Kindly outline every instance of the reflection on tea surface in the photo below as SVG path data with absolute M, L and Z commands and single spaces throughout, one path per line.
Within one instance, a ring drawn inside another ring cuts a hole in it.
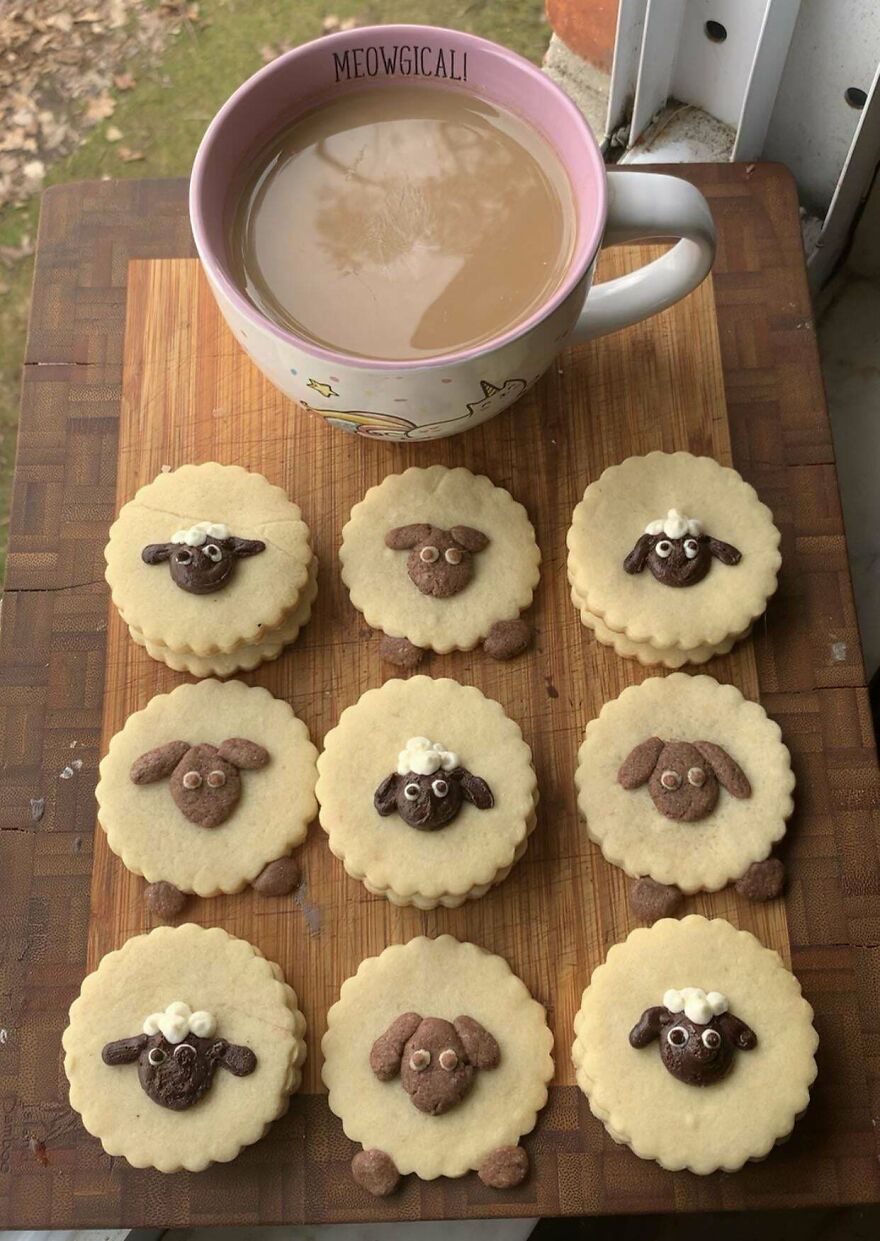
M 504 110 L 450 87 L 395 85 L 342 95 L 300 117 L 264 150 L 249 173 L 231 228 L 230 256 L 235 277 L 252 302 L 271 319 L 318 343 L 360 356 L 387 359 L 423 358 L 487 341 L 528 316 L 552 294 L 565 272 L 574 244 L 574 215 L 568 178 L 554 150 L 530 125 Z

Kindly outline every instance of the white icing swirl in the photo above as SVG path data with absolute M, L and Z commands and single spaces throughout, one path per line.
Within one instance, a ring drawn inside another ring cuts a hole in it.
M 203 522 L 199 522 L 188 528 L 176 531 L 171 537 L 170 542 L 176 544 L 182 544 L 192 547 L 199 547 L 203 545 L 210 539 L 223 540 L 229 538 L 229 527 L 222 523 Z
M 193 1012 L 187 1004 L 181 1001 L 174 1001 L 162 1012 L 155 1012 L 147 1016 L 143 1024 L 143 1034 L 152 1035 L 160 1032 L 168 1042 L 175 1045 L 180 1043 L 190 1034 L 204 1038 L 211 1038 L 216 1030 L 216 1019 L 211 1013 L 201 1010 Z
M 437 770 L 450 771 L 459 766 L 459 756 L 455 753 L 446 750 L 440 742 L 432 741 L 425 737 L 413 737 L 408 740 L 404 749 L 399 752 L 397 771 L 399 775 L 406 775 L 411 772 L 418 775 L 433 775 Z
M 694 519 L 682 514 L 676 509 L 672 508 L 668 512 L 665 517 L 648 523 L 643 533 L 650 535 L 657 535 L 662 534 L 671 539 L 679 539 L 687 535 L 698 538 L 703 532 L 702 523 L 698 520 Z
M 670 1012 L 677 1013 L 683 1011 L 688 1019 L 696 1024 L 705 1025 L 714 1017 L 728 1011 L 729 1002 L 722 993 L 715 991 L 707 993 L 702 988 L 686 987 L 679 989 L 669 989 L 664 993 L 662 1003 Z

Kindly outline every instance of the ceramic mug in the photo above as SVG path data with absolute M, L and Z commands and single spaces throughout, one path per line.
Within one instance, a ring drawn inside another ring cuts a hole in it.
M 564 346 L 617 330 L 668 307 L 696 287 L 709 272 L 714 256 L 715 231 L 708 205 L 698 190 L 680 178 L 642 171 L 606 171 L 598 145 L 584 117 L 564 93 L 539 69 L 513 52 L 470 34 L 425 26 L 391 25 L 355 29 L 310 42 L 276 59 L 243 84 L 219 111 L 207 130 L 196 155 L 190 189 L 191 224 L 203 268 L 226 321 L 252 360 L 278 389 L 338 427 L 364 436 L 395 440 L 437 439 L 475 427 L 506 408 L 534 384 Z M 568 270 L 558 287 L 538 311 L 488 342 L 437 357 L 402 361 L 370 360 L 319 346 L 274 323 L 253 306 L 234 283 L 227 258 L 226 226 L 243 166 L 287 121 L 339 92 L 381 87 L 396 79 L 468 91 L 521 115 L 550 142 L 565 166 L 572 186 L 576 219 L 576 241 Z M 591 287 L 600 246 L 652 238 L 679 238 L 667 254 L 629 274 Z

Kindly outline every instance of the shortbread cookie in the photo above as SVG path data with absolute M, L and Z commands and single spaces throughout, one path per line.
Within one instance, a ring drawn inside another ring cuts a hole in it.
M 258 877 L 267 865 L 288 854 L 303 841 L 317 808 L 314 792 L 317 754 L 306 729 L 287 703 L 273 697 L 267 690 L 237 682 L 206 681 L 178 686 L 172 693 L 156 696 L 113 737 L 101 766 L 96 794 L 100 820 L 111 848 L 130 870 L 152 883 L 167 882 L 182 891 L 206 897 L 222 892 L 238 892 Z
M 258 641 L 264 632 L 278 627 L 297 604 L 306 584 L 312 555 L 308 531 L 297 505 L 261 475 L 238 467 L 211 463 L 185 466 L 159 476 L 125 504 L 111 530 L 106 551 L 106 575 L 115 604 L 126 623 L 150 643 L 204 657 Z
M 498 703 L 453 680 L 417 676 L 407 680 L 394 679 L 365 694 L 343 713 L 337 726 L 328 733 L 318 762 L 320 818 L 331 848 L 352 877 L 362 880 L 369 890 L 400 904 L 413 904 L 425 910 L 442 904 L 451 908 L 482 894 L 504 878 L 523 851 L 535 821 L 537 788 L 530 750 L 517 726 Z
M 339 1001 L 331 1008 L 323 1041 L 323 1079 L 329 1091 L 329 1107 L 341 1119 L 347 1137 L 365 1147 L 352 1164 L 355 1179 L 374 1194 L 388 1194 L 401 1174 L 413 1173 L 426 1180 L 441 1176 L 458 1177 L 475 1168 L 486 1185 L 508 1189 L 524 1178 L 529 1159 L 518 1143 L 521 1136 L 531 1131 L 547 1098 L 547 1086 L 553 1074 L 552 1039 L 543 1008 L 502 958 L 445 934 L 437 939 L 419 938 L 387 948 L 380 956 L 363 961 L 356 974 L 343 984 Z
M 649 876 L 659 884 L 678 886 L 684 893 L 722 888 L 768 857 L 774 844 L 783 837 L 793 806 L 794 775 L 780 729 L 759 704 L 746 700 L 733 685 L 722 685 L 710 677 L 676 673 L 627 688 L 588 724 L 576 772 L 578 806 L 591 838 L 599 845 L 606 859 L 634 877 Z
M 72 1108 L 79 1112 L 86 1130 L 99 1138 L 107 1154 L 124 1157 L 134 1167 L 154 1167 L 163 1172 L 201 1171 L 211 1163 L 233 1160 L 241 1148 L 262 1138 L 270 1123 L 287 1109 L 290 1094 L 298 1089 L 305 1053 L 305 1022 L 294 991 L 285 983 L 279 967 L 265 960 L 253 946 L 221 930 L 188 924 L 178 928 L 162 927 L 127 941 L 122 948 L 105 956 L 96 970 L 85 979 L 62 1040 Z
M 768 597 L 775 591 L 780 563 L 779 536 L 770 512 L 735 470 L 722 467 L 711 458 L 654 452 L 611 467 L 589 486 L 575 510 L 568 536 L 568 577 L 581 607 L 635 643 L 649 643 L 652 647 L 689 649 L 720 644 L 732 636 L 742 634 L 765 609 Z
M 525 509 L 504 489 L 465 469 L 437 465 L 388 476 L 355 506 L 344 529 L 340 556 L 343 578 L 355 607 L 364 614 L 367 623 L 413 655 L 427 648 L 443 654 L 456 649 L 469 650 L 488 638 L 486 651 L 495 658 L 508 658 L 522 650 L 530 634 L 518 615 L 530 604 L 539 578 L 540 553 Z M 385 646 L 382 655 L 404 665 L 406 661 L 400 652 Z
M 160 644 L 146 641 L 140 632 L 130 627 L 131 638 L 139 645 L 144 646 L 150 656 L 177 671 L 184 672 L 196 677 L 212 677 L 227 678 L 240 671 L 249 671 L 264 663 L 278 658 L 284 649 L 296 640 L 302 628 L 308 623 L 318 590 L 317 574 L 318 562 L 314 557 L 310 566 L 308 579 L 296 606 L 275 629 L 270 630 L 255 644 L 241 644 L 230 652 L 201 657 L 191 653 L 171 651 Z
M 678 669 L 687 664 L 703 664 L 714 658 L 728 653 L 737 642 L 747 637 L 751 630 L 751 626 L 741 635 L 732 636 L 715 646 L 704 644 L 694 648 L 658 648 L 649 643 L 636 643 L 622 634 L 609 629 L 599 617 L 594 616 L 583 607 L 573 587 L 571 593 L 572 601 L 580 613 L 582 624 L 591 631 L 598 642 L 612 648 L 618 656 L 637 660 L 643 666 L 664 666 L 670 669 Z
M 629 1145 L 638 1157 L 657 1160 L 664 1168 L 706 1174 L 721 1169 L 734 1172 L 748 1160 L 766 1157 L 775 1143 L 787 1137 L 809 1101 L 809 1089 L 816 1075 L 815 1053 L 818 1045 L 811 1007 L 802 996 L 800 985 L 775 951 L 763 947 L 756 938 L 721 919 L 710 920 L 694 915 L 679 921 L 668 919 L 632 932 L 624 943 L 611 948 L 605 963 L 594 972 L 575 1020 L 574 1063 L 580 1088 L 615 1142 Z

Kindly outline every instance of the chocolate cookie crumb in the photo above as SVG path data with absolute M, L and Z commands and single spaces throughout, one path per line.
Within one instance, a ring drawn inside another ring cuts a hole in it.
M 392 1159 L 383 1151 L 376 1149 L 369 1149 L 358 1152 L 352 1159 L 351 1168 L 353 1177 L 357 1184 L 375 1196 L 384 1197 L 394 1192 L 400 1181 L 400 1175 Z
M 499 1148 L 491 1153 L 478 1168 L 478 1175 L 483 1184 L 490 1188 L 501 1190 L 508 1190 L 522 1183 L 529 1171 L 529 1158 L 525 1149 L 519 1146 L 509 1146 Z
M 186 904 L 187 896 L 174 885 L 166 881 L 159 881 L 148 885 L 145 889 L 144 896 L 148 909 L 163 921 L 170 921 L 180 914 Z
M 634 914 L 643 922 L 651 924 L 662 918 L 674 916 L 683 903 L 683 894 L 677 886 L 662 884 L 646 876 L 631 881 L 629 889 L 629 904 Z
M 408 670 L 414 669 L 420 664 L 426 653 L 424 649 L 416 646 L 405 638 L 399 638 L 383 635 L 379 645 L 379 654 L 381 659 L 398 667 Z
M 765 901 L 774 899 L 780 895 L 783 889 L 785 880 L 785 867 L 780 859 L 771 857 L 759 862 L 752 863 L 735 884 L 735 889 L 738 894 L 754 901 Z
M 532 630 L 527 622 L 519 618 L 514 620 L 494 622 L 483 644 L 484 652 L 494 659 L 501 661 L 509 660 L 521 654 L 529 645 L 532 639 Z
M 253 889 L 263 896 L 281 896 L 288 895 L 297 885 L 300 879 L 300 869 L 298 863 L 290 856 L 280 858 L 266 865 L 260 873 L 252 882 Z

